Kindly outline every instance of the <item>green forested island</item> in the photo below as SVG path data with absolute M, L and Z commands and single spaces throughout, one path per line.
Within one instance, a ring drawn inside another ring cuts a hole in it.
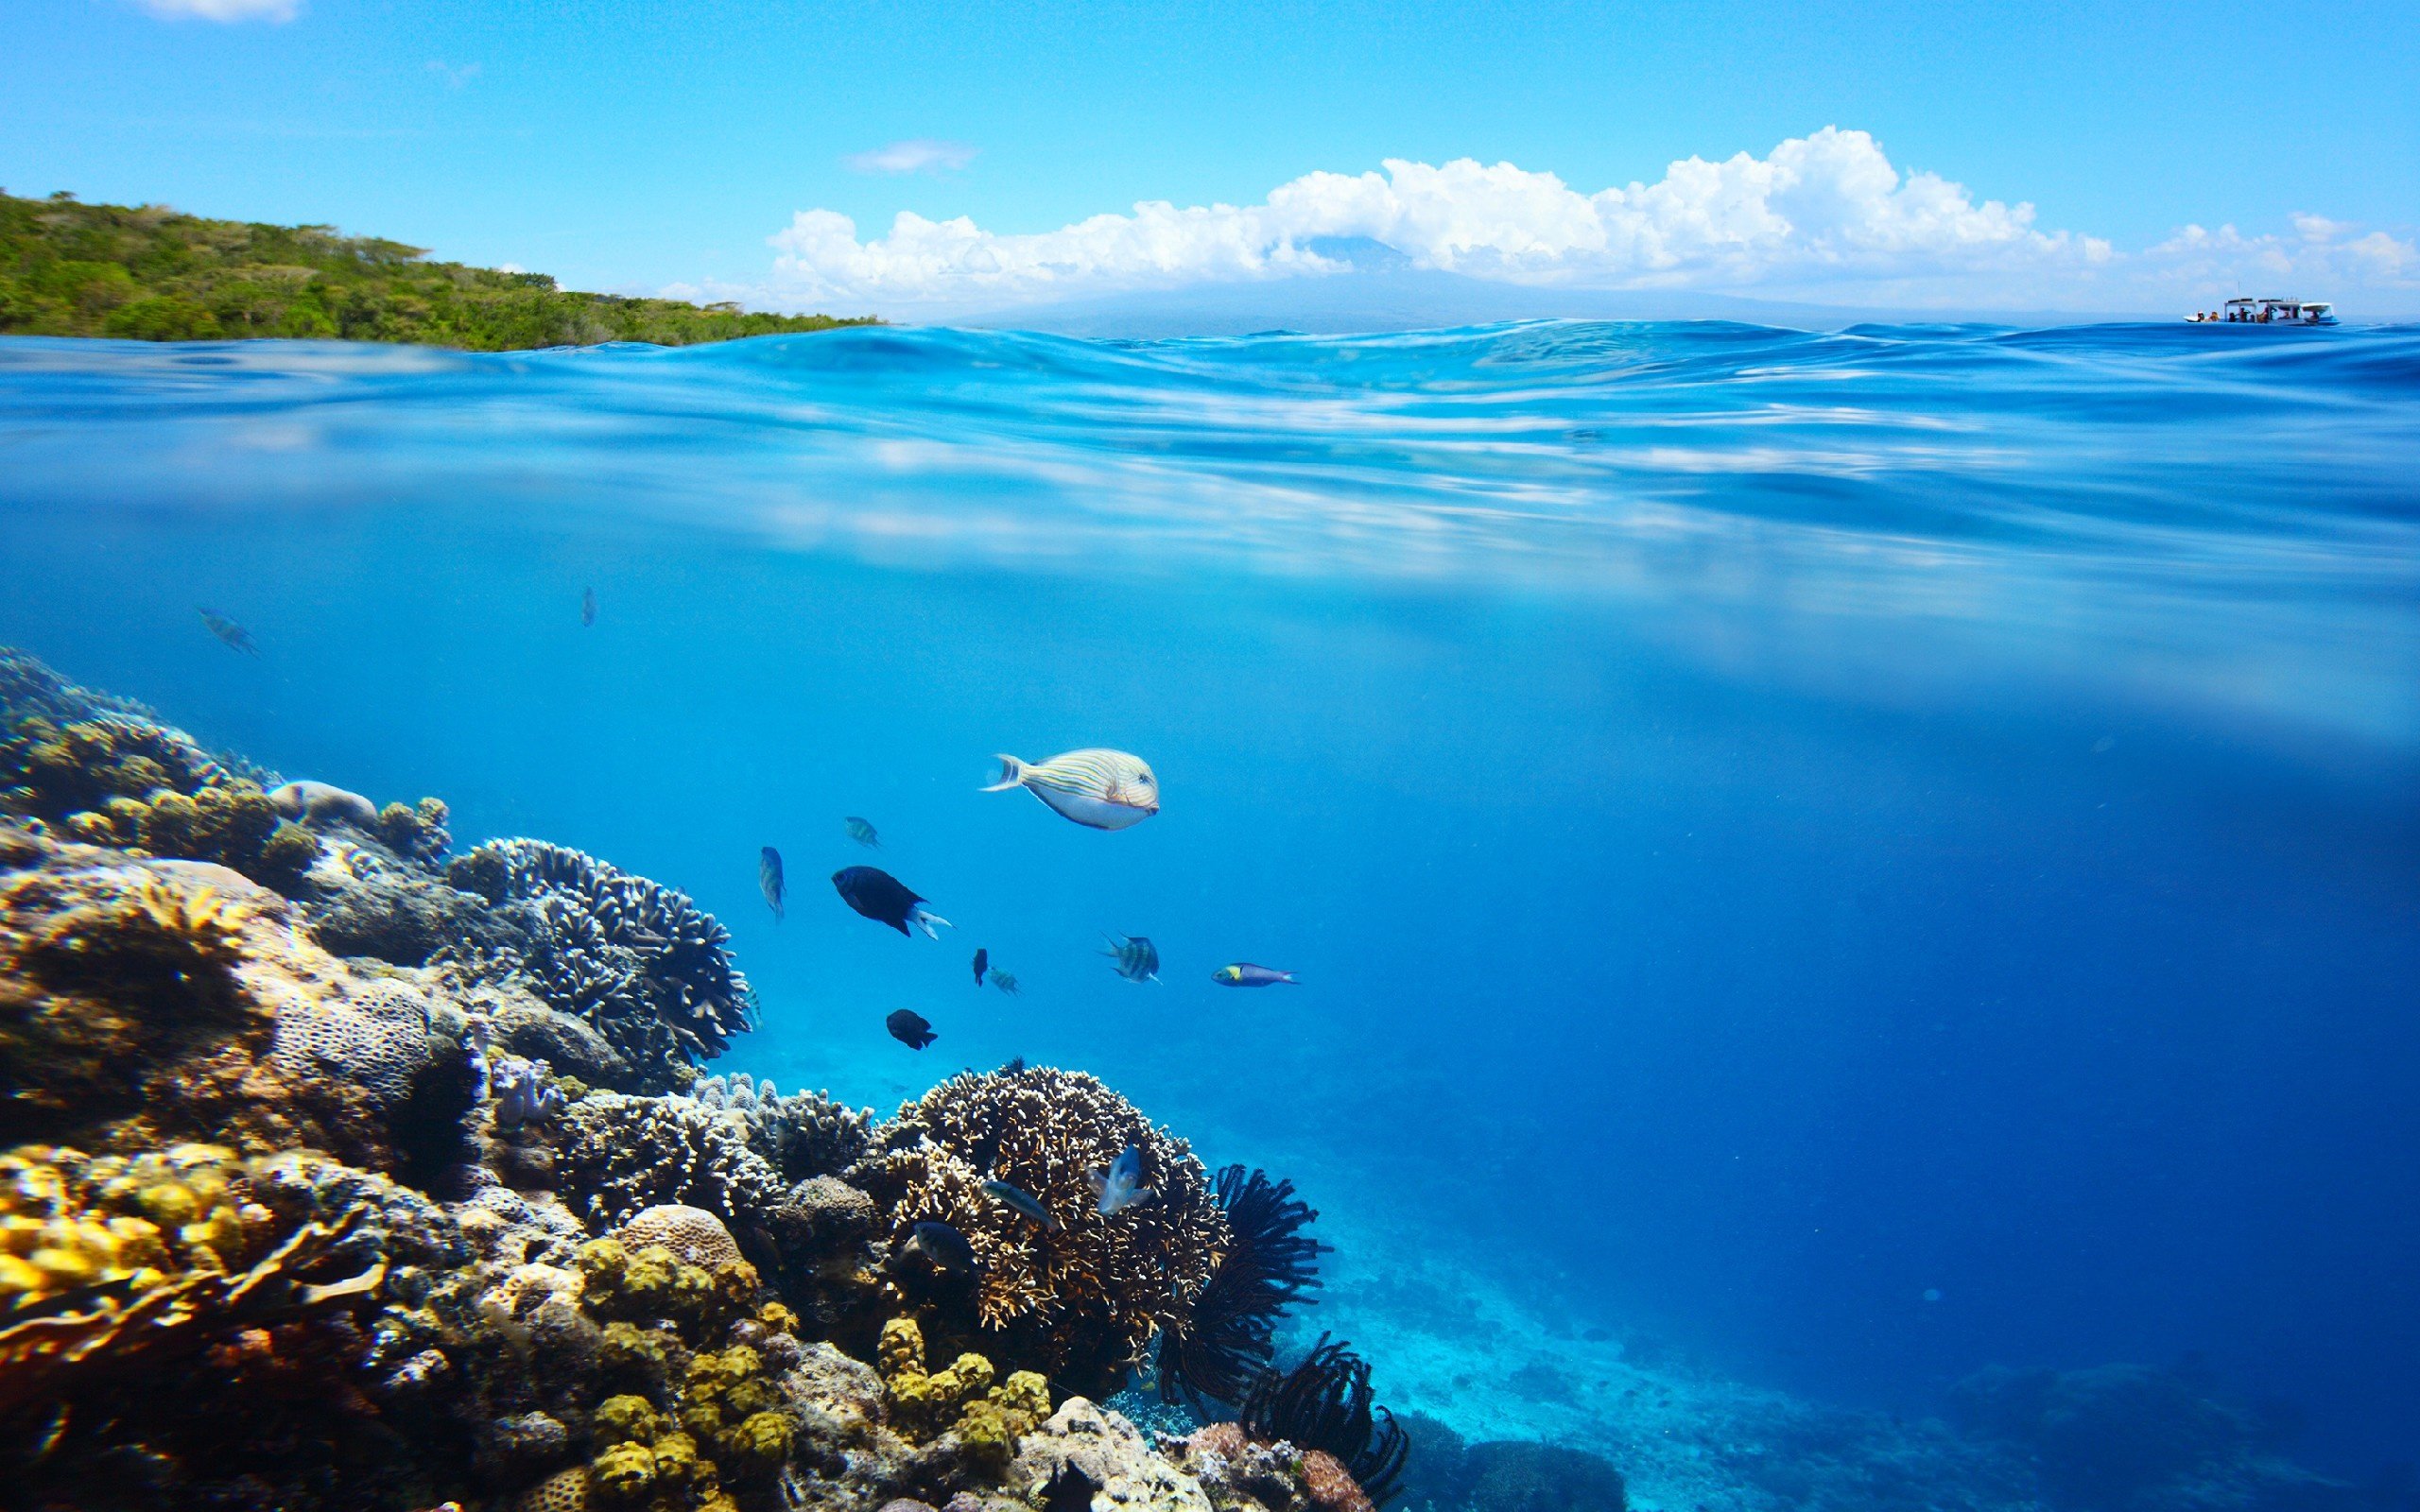
M 342 236 L 327 226 L 288 227 L 200 218 L 160 206 L 86 205 L 63 194 L 37 200 L 0 194 L 0 334 L 175 340 L 281 337 L 421 343 L 481 352 L 630 340 L 674 346 L 877 321 L 751 313 L 735 306 L 564 291 L 549 276 L 426 261 L 424 249 L 377 238 Z

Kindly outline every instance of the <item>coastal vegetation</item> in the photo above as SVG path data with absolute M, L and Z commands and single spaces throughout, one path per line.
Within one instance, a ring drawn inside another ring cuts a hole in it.
M 875 323 L 871 317 L 850 319 L 747 312 L 736 306 L 566 291 L 548 275 L 428 261 L 425 249 L 381 238 L 344 236 L 326 225 L 280 226 L 202 218 L 164 207 L 85 204 L 66 194 L 26 199 L 0 192 L 0 334 L 111 337 L 163 341 L 272 337 L 419 343 L 478 351 L 502 351 L 622 340 L 678 345 Z

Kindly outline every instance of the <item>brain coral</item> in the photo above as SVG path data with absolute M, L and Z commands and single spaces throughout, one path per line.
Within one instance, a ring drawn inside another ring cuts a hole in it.
M 374 981 L 354 993 L 302 998 L 288 1004 L 277 1019 L 272 1054 L 280 1070 L 296 1078 L 335 1077 L 363 1089 L 382 1107 L 399 1106 L 411 1092 L 414 1080 L 430 1063 L 429 1004 L 418 991 L 399 981 Z
M 473 868 L 501 869 L 501 902 L 519 902 L 527 931 L 519 965 L 540 997 L 558 1009 L 588 1020 L 627 1057 L 667 1087 L 685 1084 L 690 1068 L 727 1050 L 732 1036 L 752 1027 L 753 994 L 728 952 L 729 932 L 683 894 L 570 849 L 532 839 L 506 839 L 478 848 Z
M 739 1263 L 743 1257 L 725 1225 L 711 1212 L 685 1205 L 668 1204 L 643 1209 L 618 1227 L 614 1236 L 632 1251 L 650 1246 L 661 1246 L 672 1252 L 681 1262 L 709 1269 Z
M 1184 1142 L 1154 1127 L 1132 1105 L 1090 1075 L 1044 1067 L 954 1076 L 903 1109 L 879 1130 L 874 1150 L 849 1177 L 885 1204 L 895 1242 L 922 1219 L 941 1219 L 959 1228 L 974 1247 L 979 1277 L 975 1302 L 988 1354 L 1018 1364 L 1034 1366 L 1073 1390 L 1108 1393 L 1159 1330 L 1184 1320 L 1229 1243 L 1229 1228 L 1201 1165 Z M 1131 1145 L 1142 1154 L 1144 1180 L 1158 1195 L 1107 1219 L 1098 1213 L 1090 1176 Z M 1037 1197 L 1063 1226 L 1054 1232 L 1021 1217 L 982 1189 L 987 1177 L 1013 1183 Z

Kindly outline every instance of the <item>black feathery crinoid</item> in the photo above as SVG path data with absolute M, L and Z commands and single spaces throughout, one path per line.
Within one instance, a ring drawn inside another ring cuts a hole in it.
M 1409 1447 L 1409 1439 L 1389 1410 L 1374 1405 L 1368 1363 L 1351 1351 L 1349 1342 L 1333 1343 L 1326 1333 L 1295 1369 L 1282 1375 L 1273 1369 L 1262 1372 L 1244 1400 L 1238 1422 L 1249 1438 L 1261 1442 L 1288 1441 L 1299 1449 L 1322 1451 L 1343 1465 L 1374 1505 L 1382 1505 L 1396 1493 Z
M 1272 1329 L 1290 1305 L 1316 1301 L 1302 1295 L 1318 1284 L 1318 1256 L 1330 1248 L 1303 1232 L 1319 1215 L 1295 1194 L 1292 1182 L 1238 1164 L 1223 1168 L 1215 1179 L 1215 1192 L 1232 1230 L 1231 1246 L 1182 1324 L 1167 1329 L 1159 1357 L 1158 1390 L 1163 1402 L 1184 1401 L 1199 1417 L 1211 1418 L 1210 1402 L 1237 1403 L 1273 1359 Z

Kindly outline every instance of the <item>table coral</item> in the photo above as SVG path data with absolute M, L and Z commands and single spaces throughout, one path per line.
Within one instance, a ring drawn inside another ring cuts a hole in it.
M 958 1228 L 974 1246 L 979 1278 L 974 1304 L 987 1351 L 1084 1389 L 1110 1392 L 1159 1330 L 1184 1320 L 1228 1245 L 1231 1233 L 1203 1170 L 1185 1142 L 1153 1126 L 1132 1105 L 1090 1075 L 1041 1067 L 955 1076 L 908 1106 L 878 1131 L 874 1148 L 849 1177 L 884 1202 L 894 1240 L 903 1239 L 917 1221 L 938 1219 Z M 1145 1182 L 1159 1193 L 1154 1199 L 1105 1219 L 1098 1211 L 1088 1176 L 1132 1146 L 1142 1152 Z M 986 1177 L 1011 1182 L 1034 1195 L 1064 1227 L 1051 1231 L 1020 1216 L 983 1190 Z

